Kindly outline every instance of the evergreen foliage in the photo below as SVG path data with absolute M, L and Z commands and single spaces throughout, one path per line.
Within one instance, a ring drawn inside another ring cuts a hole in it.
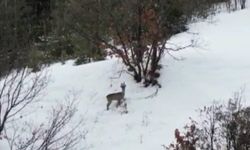
M 174 50 L 166 48 L 167 42 L 170 37 L 176 34 L 187 30 L 187 24 L 197 20 L 197 18 L 205 18 L 213 13 L 221 3 L 227 4 L 229 9 L 235 5 L 245 9 L 245 0 L 239 0 L 156 0 L 73 0 L 1 0 L 0 5 L 0 68 L 1 72 L 0 76 L 12 69 L 28 66 L 37 71 L 44 64 L 48 64 L 55 61 L 64 61 L 71 58 L 76 58 L 76 64 L 86 63 L 92 61 L 103 60 L 109 54 L 119 56 L 132 74 L 137 82 L 143 82 L 145 86 L 154 85 L 160 85 L 157 80 L 160 75 L 160 60 L 165 51 Z

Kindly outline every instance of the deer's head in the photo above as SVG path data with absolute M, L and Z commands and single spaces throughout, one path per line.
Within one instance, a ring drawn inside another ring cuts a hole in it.
M 125 90 L 126 86 L 125 82 L 121 83 L 120 88 L 121 86 L 122 90 Z

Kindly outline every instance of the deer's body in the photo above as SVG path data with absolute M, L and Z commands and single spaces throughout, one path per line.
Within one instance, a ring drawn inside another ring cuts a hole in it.
M 122 92 L 112 93 L 107 95 L 106 97 L 108 102 L 107 103 L 107 110 L 109 110 L 109 107 L 112 102 L 113 101 L 117 101 L 117 103 L 116 107 L 117 107 L 121 104 L 124 99 L 125 93 L 125 87 L 126 87 L 125 83 L 123 83 L 121 84 Z

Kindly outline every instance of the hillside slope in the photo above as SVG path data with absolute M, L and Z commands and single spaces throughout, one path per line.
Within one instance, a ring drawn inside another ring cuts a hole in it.
M 198 47 L 186 49 L 173 55 L 179 58 L 185 58 L 178 62 L 166 54 L 161 63 L 163 65 L 162 74 L 160 80 L 162 87 L 154 97 L 150 98 L 145 98 L 155 92 L 155 88 L 145 88 L 141 85 L 135 83 L 130 75 L 123 73 L 119 76 L 124 67 L 120 61 L 115 59 L 109 60 L 78 66 L 73 66 L 73 61 L 68 61 L 65 65 L 57 64 L 53 65 L 49 68 L 51 75 L 51 82 L 48 87 L 42 100 L 25 113 L 36 110 L 37 113 L 32 113 L 29 118 L 35 121 L 37 116 L 42 115 L 44 109 L 65 98 L 66 95 L 76 93 L 79 102 L 77 116 L 84 119 L 85 125 L 81 127 L 88 132 L 83 143 L 79 143 L 79 150 L 84 148 L 91 150 L 149 150 L 162 149 L 162 144 L 169 144 L 174 138 L 174 132 L 175 128 L 181 128 L 187 122 L 189 117 L 196 114 L 195 110 L 204 105 L 210 104 L 214 99 L 219 100 L 225 100 L 231 96 L 233 92 L 245 86 L 245 97 L 250 99 L 250 21 L 250 9 L 229 14 L 223 13 L 216 16 L 212 19 L 190 25 L 190 29 L 188 32 L 179 34 L 172 38 L 170 42 L 180 45 L 184 45 L 194 38 L 199 42 Z M 128 110 L 128 114 L 121 114 L 121 109 L 116 110 L 114 103 L 110 111 L 106 111 L 106 95 L 116 91 L 120 91 L 120 83 L 125 81 L 127 85 L 126 91 L 126 95 Z M 245 102 L 250 104 L 250 100 Z

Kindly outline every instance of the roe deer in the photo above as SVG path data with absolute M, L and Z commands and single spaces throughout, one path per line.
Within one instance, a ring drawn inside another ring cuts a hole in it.
M 118 107 L 121 103 L 123 99 L 124 101 L 125 91 L 126 85 L 125 83 L 121 83 L 120 87 L 122 88 L 122 92 L 113 93 L 106 96 L 108 102 L 107 105 L 107 110 L 109 110 L 109 107 L 112 102 L 113 101 L 117 101 L 117 103 L 116 107 Z

